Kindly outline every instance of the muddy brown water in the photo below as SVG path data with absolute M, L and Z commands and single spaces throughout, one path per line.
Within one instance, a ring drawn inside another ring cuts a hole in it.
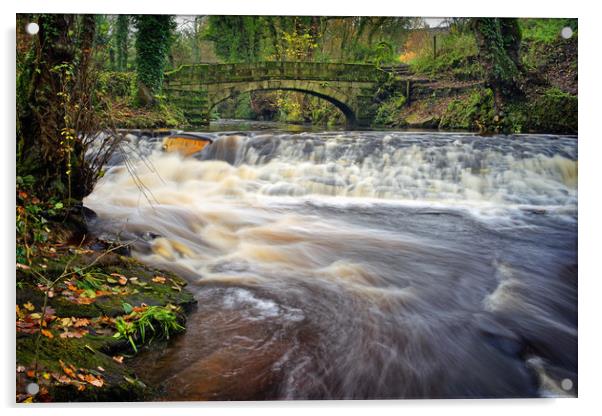
M 356 399 L 575 396 L 577 391 L 577 142 L 575 137 L 540 135 L 478 137 L 468 134 L 385 132 L 309 132 L 293 134 L 270 131 L 238 133 L 213 133 L 216 142 L 191 159 L 163 153 L 155 139 L 131 136 L 85 203 L 98 214 L 94 232 L 134 240 L 134 255 L 145 262 L 175 271 L 187 279 L 198 300 L 198 309 L 190 316 L 185 333 L 172 341 L 167 349 L 143 353 L 134 361 L 141 378 L 162 387 L 164 400 Z

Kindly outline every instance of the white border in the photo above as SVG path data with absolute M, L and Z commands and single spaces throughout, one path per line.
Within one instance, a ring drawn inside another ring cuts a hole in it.
M 602 407 L 598 400 L 602 386 L 600 362 L 602 351 L 599 302 L 602 295 L 597 237 L 600 233 L 600 210 L 602 141 L 599 110 L 602 97 L 600 87 L 602 16 L 593 1 L 554 1 L 528 2 L 524 0 L 508 0 L 493 2 L 461 0 L 418 1 L 390 0 L 339 1 L 309 0 L 290 2 L 283 0 L 225 0 L 215 1 L 105 0 L 101 1 L 81 0 L 21 0 L 16 4 L 2 4 L 1 80 L 3 85 L 0 112 L 4 134 L 0 136 L 2 148 L 2 194 L 6 202 L 2 204 L 2 263 L 4 267 L 2 295 L 3 305 L 1 314 L 6 342 L 1 342 L 2 405 L 9 407 L 8 414 L 42 412 L 46 415 L 83 414 L 104 415 L 108 412 L 120 411 L 140 415 L 163 415 L 175 413 L 198 414 L 229 414 L 237 412 L 253 415 L 275 414 L 288 416 L 342 411 L 346 414 L 362 414 L 375 409 L 380 414 L 444 415 L 512 415 L 521 413 L 555 415 L 589 414 Z M 439 16 L 579 17 L 579 287 L 579 399 L 516 400 L 400 401 L 207 403 L 100 404 L 39 406 L 14 406 L 14 282 L 14 154 L 15 114 L 14 43 L 15 16 L 16 12 L 96 13 L 240 14 L 363 15 Z

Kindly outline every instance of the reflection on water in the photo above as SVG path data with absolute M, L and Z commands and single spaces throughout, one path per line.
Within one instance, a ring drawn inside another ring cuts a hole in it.
M 118 155 L 85 204 L 99 214 L 95 232 L 138 238 L 133 251 L 142 261 L 178 272 L 189 280 L 199 302 L 198 311 L 191 316 L 186 332 L 166 350 L 141 356 L 140 373 L 147 380 L 162 383 L 167 400 L 247 399 L 519 397 L 575 395 L 577 386 L 577 252 L 577 147 L 575 138 L 542 135 L 481 137 L 465 134 L 378 132 L 279 133 L 257 131 L 237 134 L 213 132 L 216 142 L 192 159 L 161 153 L 153 140 L 131 138 L 128 157 L 136 173 L 135 179 L 123 165 L 124 157 Z M 573 381 L 568 392 L 560 386 L 564 378 Z

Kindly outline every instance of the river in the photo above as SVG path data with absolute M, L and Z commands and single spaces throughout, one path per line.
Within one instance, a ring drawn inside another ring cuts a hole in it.
M 176 338 L 166 350 L 146 352 L 136 359 L 142 379 L 162 386 L 164 400 L 356 399 L 515 397 L 560 397 L 577 395 L 577 141 L 575 137 L 532 135 L 482 137 L 464 133 L 376 131 L 287 132 L 271 130 L 239 132 L 212 132 L 216 142 L 191 159 L 161 152 L 158 139 L 130 137 L 84 204 L 99 214 L 93 228 L 94 233 L 134 240 L 133 254 L 143 262 L 174 271 L 187 279 L 198 300 L 198 309 L 190 316 L 185 334 Z

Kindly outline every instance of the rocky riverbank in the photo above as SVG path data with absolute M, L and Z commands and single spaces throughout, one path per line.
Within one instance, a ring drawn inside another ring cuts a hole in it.
M 63 222 L 49 221 L 43 225 L 48 231 L 46 240 L 25 245 L 23 241 L 17 242 L 16 289 L 16 373 L 17 402 L 95 401 L 133 401 L 153 398 L 157 393 L 153 385 L 139 379 L 129 365 L 129 360 L 142 350 L 164 348 L 179 333 L 183 332 L 187 313 L 195 307 L 196 302 L 192 294 L 185 288 L 186 282 L 174 274 L 146 266 L 129 256 L 126 243 L 109 243 L 88 237 L 82 224 L 74 224 L 72 215 Z M 21 247 L 27 253 L 19 253 Z

